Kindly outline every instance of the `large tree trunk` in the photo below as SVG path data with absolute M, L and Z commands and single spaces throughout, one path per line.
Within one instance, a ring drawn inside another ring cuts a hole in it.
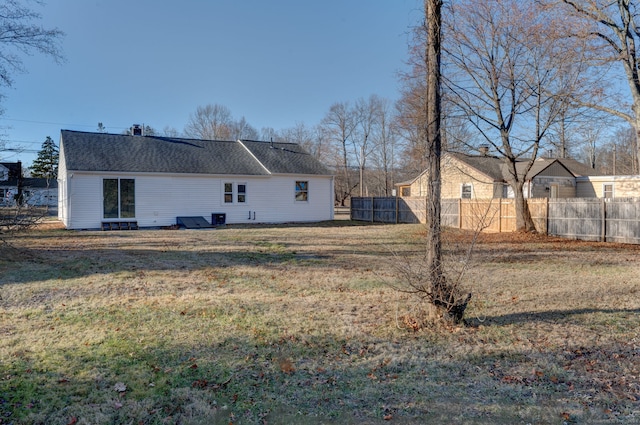
M 425 7 L 427 31 L 426 58 L 427 83 L 426 104 L 426 126 L 428 178 L 427 189 L 427 261 L 429 277 L 429 287 L 427 291 L 431 303 L 436 309 L 440 315 L 457 323 L 461 321 L 472 294 L 467 295 L 466 299 L 461 299 L 459 288 L 447 281 L 442 267 L 441 230 L 441 103 L 441 14 L 442 0 L 425 0 Z
M 521 232 L 534 232 L 536 229 L 528 206 L 527 199 L 524 197 L 522 187 L 520 187 L 520 190 L 515 190 L 515 199 L 516 225 L 516 231 Z M 518 185 L 522 186 L 522 184 Z
M 441 172 L 440 168 L 441 152 L 441 131 L 440 127 L 441 115 L 441 78 L 440 74 L 441 58 L 441 14 L 442 0 L 425 0 L 426 23 L 427 27 L 426 64 L 427 77 L 426 110 L 427 163 L 428 169 L 427 204 L 427 256 L 430 281 L 432 289 L 440 284 L 444 279 L 442 270 L 441 247 L 441 221 L 440 217 L 441 209 Z

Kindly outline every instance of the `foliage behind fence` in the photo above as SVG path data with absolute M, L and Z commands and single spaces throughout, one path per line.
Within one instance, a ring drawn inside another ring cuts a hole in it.
M 538 232 L 558 236 L 576 239 L 640 244 L 640 198 L 616 198 L 612 199 L 592 198 L 569 198 L 557 199 L 536 198 L 527 200 L 531 214 Z M 511 232 L 516 230 L 514 199 L 442 199 L 442 226 L 473 230 L 481 230 L 491 232 Z M 426 198 L 422 197 L 405 198 L 393 197 L 360 197 L 351 199 L 351 219 L 363 221 L 387 223 L 424 223 L 426 219 Z

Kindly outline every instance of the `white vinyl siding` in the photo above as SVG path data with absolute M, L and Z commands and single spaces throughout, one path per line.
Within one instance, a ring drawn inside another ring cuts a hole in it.
M 252 202 L 225 204 L 223 198 L 224 182 L 235 181 L 227 177 L 143 174 L 95 174 L 62 170 L 66 172 L 60 179 L 61 206 L 59 214 L 68 229 L 99 229 L 103 218 L 102 187 L 104 178 L 126 178 L 135 179 L 136 191 L 136 219 L 139 227 L 155 227 L 175 224 L 177 216 L 201 216 L 210 221 L 213 213 L 225 213 L 227 224 L 249 223 L 313 222 L 333 219 L 333 180 L 331 176 L 302 176 L 276 175 L 244 178 L 238 182 L 246 185 L 246 200 Z M 309 181 L 309 202 L 293 202 L 292 189 L 297 181 Z

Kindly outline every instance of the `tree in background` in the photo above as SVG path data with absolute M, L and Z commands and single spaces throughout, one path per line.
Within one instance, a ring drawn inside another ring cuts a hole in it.
M 372 142 L 375 147 L 370 154 L 375 169 L 371 172 L 374 184 L 373 191 L 382 196 L 391 196 L 394 185 L 398 158 L 401 150 L 398 141 L 397 127 L 395 122 L 395 118 L 392 114 L 392 107 L 388 100 L 376 97 L 377 101 L 377 116 L 375 130 L 372 136 Z
M 184 132 L 187 137 L 206 140 L 230 140 L 247 139 L 254 140 L 259 138 L 259 134 L 257 130 L 248 123 L 244 117 L 238 120 L 234 120 L 230 110 L 225 106 L 217 104 L 210 104 L 203 106 L 198 106 L 195 113 L 191 114 L 189 120 L 184 129 Z
M 621 64 L 632 100 L 631 108 L 619 101 L 619 97 L 605 94 L 605 90 L 612 87 L 600 86 L 590 102 L 585 102 L 589 106 L 607 112 L 628 122 L 635 131 L 635 151 L 636 171 L 640 166 L 640 142 L 640 57 L 637 49 L 640 43 L 640 27 L 637 22 L 640 5 L 638 1 L 630 0 L 615 0 L 604 2 L 600 0 L 548 0 L 551 5 L 562 4 L 566 7 L 556 9 L 557 13 L 564 14 L 568 12 L 581 19 L 583 24 L 581 31 L 571 31 L 568 35 L 574 38 L 580 37 L 589 40 L 593 49 L 601 53 L 598 62 L 593 62 L 602 66 L 604 74 L 612 64 Z M 614 103 L 606 103 L 607 98 L 612 99 Z
M 346 200 L 350 198 L 354 189 L 358 186 L 357 179 L 353 174 L 353 160 L 351 155 L 353 144 L 352 138 L 357 126 L 356 117 L 349 103 L 345 102 L 339 102 L 332 105 L 327 113 L 321 122 L 322 130 L 333 147 L 334 155 L 332 164 L 336 169 L 335 191 L 336 203 L 344 207 Z
M 0 84 L 9 87 L 14 83 L 11 75 L 15 72 L 26 72 L 20 55 L 30 55 L 35 52 L 41 53 L 50 56 L 57 62 L 63 62 L 62 50 L 59 43 L 64 34 L 60 29 L 47 29 L 35 23 L 41 18 L 39 14 L 24 5 L 25 1 L 15 0 L 3 0 L 0 4 Z
M 244 116 L 237 120 L 233 120 L 230 124 L 230 132 L 232 140 L 256 140 L 259 138 L 259 134 L 257 130 L 252 126 L 248 123 Z
M 190 115 L 189 120 L 184 129 L 184 132 L 187 137 L 206 140 L 231 140 L 231 127 L 232 119 L 231 112 L 227 107 L 217 104 L 209 104 L 205 106 L 198 106 L 195 112 Z
M 45 178 L 48 180 L 52 180 L 57 179 L 59 158 L 59 150 L 56 144 L 51 137 L 47 136 L 46 140 L 44 141 L 36 159 L 35 159 L 31 168 L 31 173 L 32 177 L 41 178 Z
M 638 167 L 635 130 L 630 127 L 620 129 L 613 134 L 608 141 L 599 144 L 597 153 L 595 153 L 596 161 L 598 165 L 598 171 L 603 174 L 620 175 L 638 175 Z
M 466 118 L 477 134 L 476 143 L 491 146 L 504 160 L 507 181 L 515 194 L 516 228 L 520 231 L 536 231 L 523 191 L 526 178 L 550 129 L 566 109 L 570 97 L 580 85 L 580 74 L 575 66 L 570 53 L 574 51 L 574 41 L 563 37 L 558 31 L 568 23 L 534 2 L 521 2 L 517 0 L 459 0 L 452 7 L 452 16 L 447 25 L 447 58 L 450 74 L 446 80 L 450 96 L 458 115 Z

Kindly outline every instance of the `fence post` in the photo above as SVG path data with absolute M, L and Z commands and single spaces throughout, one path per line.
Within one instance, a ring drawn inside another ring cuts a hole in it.
M 499 229 L 499 233 L 502 233 L 502 218 L 503 220 L 502 213 L 503 209 L 502 208 L 502 198 L 500 198 L 499 201 Z
M 601 214 L 602 218 L 601 227 L 601 234 L 600 241 L 602 242 L 606 242 L 606 199 L 602 197 L 601 204 Z
M 371 221 L 372 223 L 375 222 L 375 212 L 374 201 L 374 197 L 371 197 Z
M 549 233 L 549 208 L 550 198 L 546 198 L 545 201 L 546 207 L 544 208 L 545 220 L 544 219 L 545 227 L 545 234 L 548 235 Z
M 399 222 L 399 200 L 397 195 L 396 194 L 395 201 L 395 224 L 398 224 Z

